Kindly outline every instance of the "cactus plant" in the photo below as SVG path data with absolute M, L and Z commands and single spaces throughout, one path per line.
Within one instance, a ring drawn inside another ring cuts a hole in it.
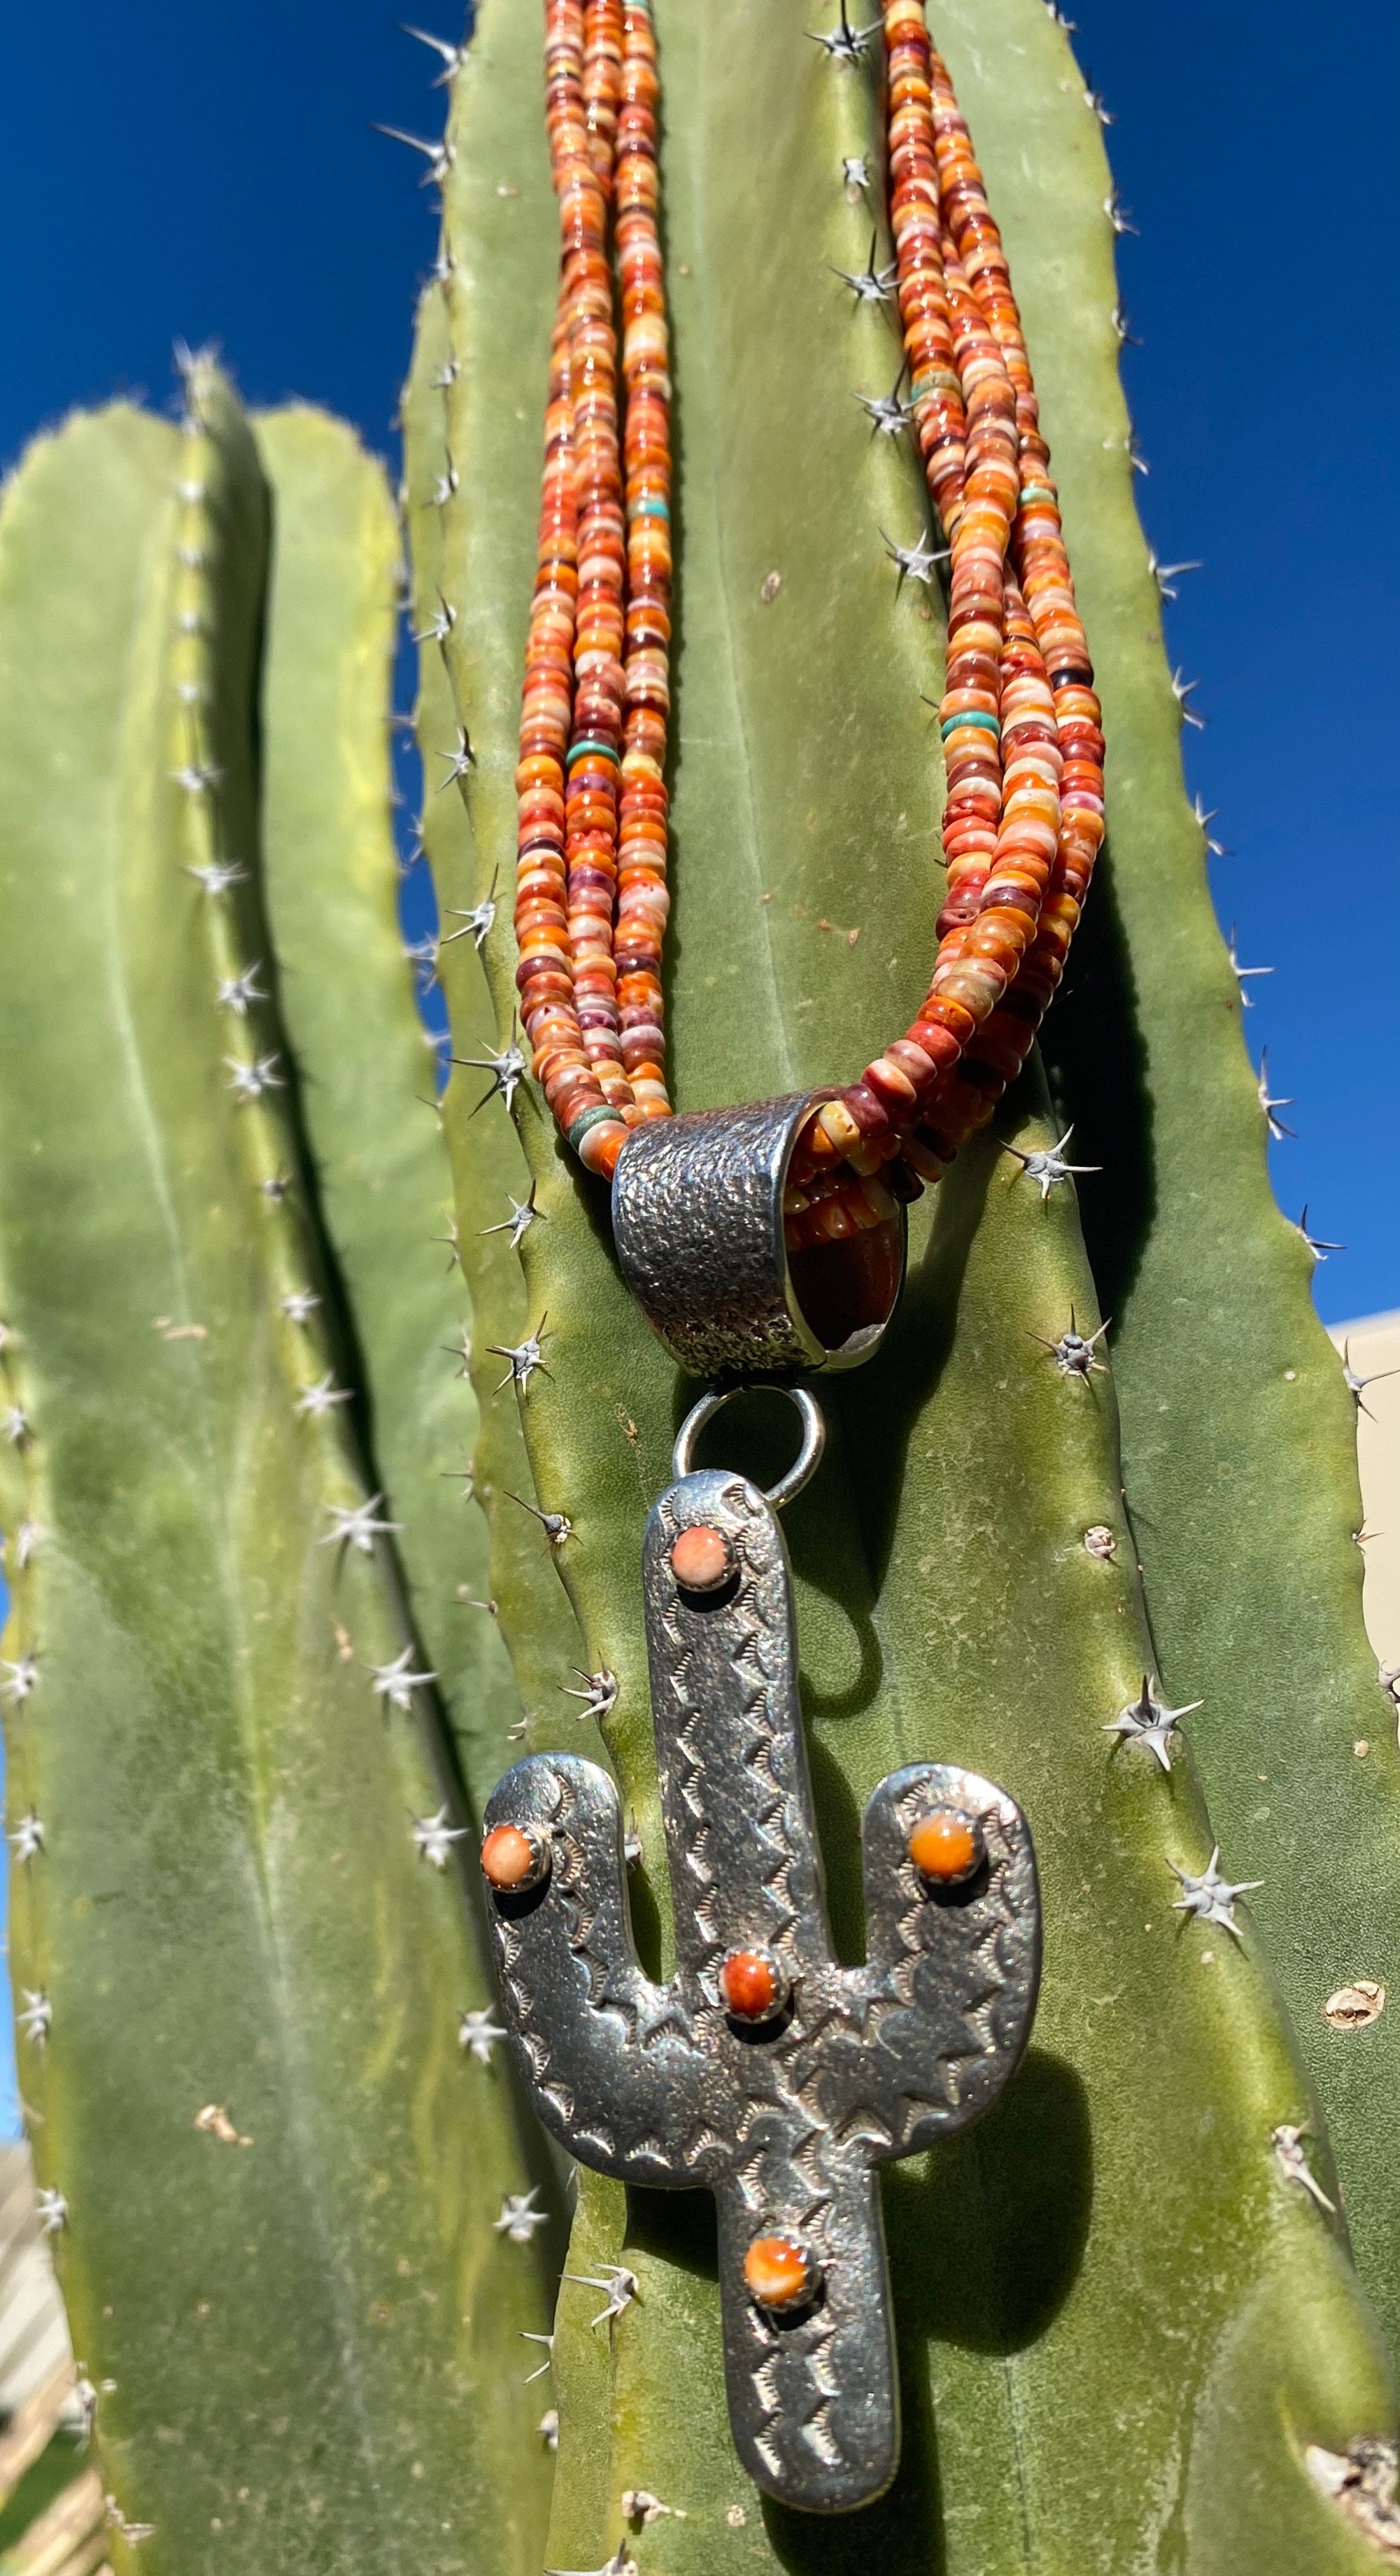
M 120 409 L 40 443 L 0 513 L 0 978 L 10 1039 L 0 1072 L 1 1507 L 15 1596 L 4 1654 L 23 2065 L 43 2180 L 67 2205 L 60 2253 L 117 2565 L 262 2564 L 511 2568 L 832 2569 L 1359 2576 L 1393 2546 L 1393 2384 L 1347 2235 L 1391 2324 L 1399 2228 L 1385 2117 L 1393 2017 L 1342 2040 L 1320 2016 L 1330 1981 L 1388 1970 L 1396 1759 L 1373 1717 L 1348 1546 L 1347 1397 L 1304 1310 L 1305 1256 L 1266 1205 L 1259 1124 L 1187 807 L 1115 372 L 1109 177 L 1058 14 L 1025 0 L 939 0 L 935 14 L 1014 264 L 1109 722 L 1110 843 L 1078 967 L 1034 1066 L 913 1222 L 905 1303 L 877 1359 L 821 1388 L 828 1456 L 787 1513 L 803 1717 L 778 1709 L 827 1871 L 832 1992 L 865 1992 L 884 1956 L 877 1833 L 862 1887 L 857 1817 L 888 1818 L 890 1780 L 995 1779 L 1030 1820 L 1043 1877 L 1046 1979 L 1030 2049 L 977 2129 L 915 2132 L 880 2184 L 905 2428 L 899 2479 L 882 2501 L 827 2520 L 757 2491 L 729 2438 L 722 2313 L 734 2246 L 703 2195 L 655 2189 L 574 2104 L 542 2107 L 586 2160 L 553 2316 L 558 2167 L 510 2086 L 482 1956 L 473 1821 L 538 1824 L 551 1781 L 605 1821 L 608 1972 L 634 2000 L 687 1977 L 664 1656 L 648 1687 L 642 1548 L 693 1395 L 623 1289 L 598 1188 L 571 1168 L 515 1052 L 514 749 L 557 259 L 534 11 L 486 0 L 450 63 L 442 261 L 423 297 L 403 419 L 425 807 L 454 1061 L 436 1113 L 393 916 L 386 759 L 393 534 L 379 473 L 335 425 L 302 410 L 247 424 L 215 370 L 191 361 L 183 430 Z M 813 45 L 797 0 L 658 0 L 679 459 L 671 1033 L 682 1108 L 846 1080 L 923 980 L 938 910 L 940 594 L 889 563 L 928 530 L 918 461 L 872 418 L 899 362 L 887 309 L 840 284 L 869 260 L 869 175 L 881 167 L 878 47 Z M 757 1396 L 708 1434 L 716 1495 L 771 1481 L 783 1434 Z M 510 1978 L 535 1974 L 562 1919 L 547 1907 L 495 1924 Z M 727 2183 L 741 2104 L 730 2065 L 707 2176 Z M 1073 1115 L 1086 1212 L 1041 1161 Z M 1191 1390 L 1204 1352 L 1226 1393 L 1213 1424 Z
M 844 313 L 829 271 L 858 267 L 866 245 L 836 175 L 880 150 L 869 74 L 829 64 L 788 22 L 659 10 L 672 120 L 664 170 L 673 271 L 684 526 L 675 803 L 677 965 L 670 1014 L 681 1105 L 786 1089 L 858 1062 L 893 975 L 910 991 L 932 937 L 930 895 L 920 938 L 908 916 L 936 810 L 936 773 L 917 699 L 936 692 L 937 631 L 883 567 L 877 532 L 918 527 L 917 479 L 894 443 L 870 437 L 851 396 L 885 388 L 898 363 L 879 307 Z M 1155 1840 L 1187 1795 L 1181 1748 L 1170 1779 L 1104 1729 L 1137 1701 L 1153 1645 L 1142 1631 L 1105 1387 L 1060 1377 L 1029 1340 L 1096 1313 L 1066 1207 L 1039 1199 L 987 1145 L 947 1191 L 892 1350 L 833 1400 L 850 1466 L 794 1549 L 818 1801 L 847 1956 L 859 1930 L 840 1819 L 892 1762 L 919 1752 L 973 1761 L 1012 1787 L 1060 1851 L 1083 1964 L 1097 1900 L 1122 1909 L 1102 1931 L 1120 2025 L 1162 2032 L 1167 1981 L 1194 1959 L 1170 1930 L 1173 1861 L 1199 1880 L 1211 1845 Z M 444 190 L 450 381 L 410 397 L 411 489 L 441 477 L 443 455 L 476 462 L 436 513 L 434 583 L 458 617 L 439 641 L 478 759 L 466 792 L 476 846 L 472 871 L 443 871 L 443 900 L 467 908 L 509 864 L 514 696 L 533 555 L 534 463 L 517 430 L 542 407 L 552 288 L 551 233 L 530 26 L 488 7 L 457 79 Z M 518 1116 L 542 1224 L 523 1241 L 527 1322 L 549 1317 L 548 1376 L 532 1377 L 521 1402 L 540 1488 L 573 1531 L 560 1560 L 595 1668 L 620 1678 L 605 1737 L 646 1851 L 660 1846 L 634 1573 L 641 1518 L 632 1460 L 659 1486 L 681 1394 L 599 1257 L 595 1223 L 529 1103 Z M 1127 426 L 1115 380 L 1107 174 L 1057 29 L 1010 0 L 972 27 L 956 6 L 937 20 L 1006 216 L 1073 534 L 1102 500 L 1112 536 L 1100 594 L 1146 569 L 1127 516 Z M 1113 2514 L 1096 2522 L 1055 2408 L 1109 2378 L 1137 2384 L 1143 2367 L 1110 2358 L 1123 2311 L 1091 2245 L 1072 2288 L 1046 2280 L 1026 2348 L 997 2366 L 936 2348 L 948 2563 L 1013 2563 L 1020 2537 L 991 2538 L 992 2498 L 1020 2491 L 1046 2563 L 1127 2563 L 1154 2508 L 1120 2477 Z M 1109 2030 L 1055 2021 L 1054 1894 L 1040 2037 L 1073 2067 L 1103 2145 L 1097 2086 L 1115 2088 L 1118 2152 L 1096 2180 L 1097 2224 L 1144 2278 L 1166 2185 L 1203 2198 L 1163 2228 L 1158 2308 L 1179 2322 L 1182 2398 L 1219 2335 L 1171 2248 L 1218 2196 L 1174 2121 L 1226 2123 L 1267 2174 L 1280 2226 L 1321 2215 L 1272 2142 L 1310 2117 L 1204 2089 L 1200 1983 L 1187 1979 L 1171 2112 L 1140 2093 L 1138 2138 Z M 725 2487 L 715 2401 L 701 2411 L 692 2359 L 684 2420 L 668 2397 L 698 2326 L 693 2225 L 669 2205 L 633 2204 L 640 2293 L 593 2362 L 611 2381 L 615 2434 L 610 2523 L 589 2522 L 562 2484 L 551 2551 L 556 2563 L 593 2563 L 619 2540 L 618 2496 L 642 2488 L 688 2505 L 686 2526 L 665 2527 L 669 2564 L 714 2552 Z M 1238 2430 L 1268 2441 L 1246 2386 L 1274 2389 L 1298 2338 L 1266 2304 L 1290 2277 L 1293 2252 L 1237 2310 Z M 1354 2544 L 1294 2486 L 1284 2440 L 1267 2479 L 1280 2513 L 1271 2542 L 1307 2565 Z M 1205 2486 L 1182 2511 L 1193 2563 L 1228 2565 L 1266 2544 Z M 464 1206 L 476 1195 L 482 1124 L 449 1094 L 446 1117 Z M 1009 2158 L 989 2197 L 1005 2204 L 1027 2140 L 1012 2144 L 1012 2093 L 966 2166 Z M 514 1000 L 509 942 L 487 940 L 502 1046 Z M 449 976 L 454 1013 L 483 1053 L 470 959 Z M 1044 2108 L 1066 2172 L 1075 2111 L 1060 2095 Z M 1128 1896 L 1121 1799 L 1134 1825 L 1142 1902 Z M 1361 2411 L 1369 2328 L 1348 2292 Z M 902 2516 L 877 2543 L 922 2562 Z M 1203 1974 L 1242 1968 L 1227 1931 Z M 901 2277 L 897 2182 L 889 2192 L 896 2281 Z M 975 2271 L 976 2226 L 962 2225 L 959 2263 Z M 719 2377 L 717 2320 L 709 2310 L 711 2386 Z M 1151 2374 L 1166 2414 L 1173 2404 L 1158 2355 Z M 941 2281 L 945 2319 L 967 2284 Z M 1030 1794 L 1031 1747 L 1051 1769 Z
M 116 2535 L 140 2536 L 145 2565 L 187 2566 L 218 2530 L 234 2562 L 266 2557 L 270 2525 L 304 2564 L 371 2563 L 415 2536 L 427 2565 L 462 2566 L 468 2524 L 500 2489 L 492 2564 L 534 2565 L 549 2468 L 516 2334 L 547 2326 L 542 2248 L 497 2229 L 511 2199 L 548 2207 L 549 2167 L 522 2147 L 498 2056 L 459 2045 L 459 2016 L 492 2013 L 479 1937 L 443 1862 L 464 1830 L 462 1793 L 387 1540 L 372 1397 L 398 1406 L 401 1483 L 414 1487 L 412 1380 L 442 1286 L 440 1202 L 408 1143 L 435 1130 L 410 1093 L 330 1165 L 328 1227 L 295 1113 L 294 1051 L 263 999 L 276 986 L 259 881 L 254 714 L 268 499 L 252 434 L 216 375 L 194 368 L 185 431 L 118 409 L 39 446 L 7 495 L 2 529 L 7 1068 L 2 1129 L 7 1397 L 26 1428 L 7 1444 L 9 1806 L 21 1837 L 12 1904 L 23 2092 L 33 2111 L 40 2180 L 60 2197 L 59 2265 Z M 279 620 L 311 619 L 329 696 L 369 691 L 357 742 L 371 800 L 358 865 L 392 889 L 384 722 L 396 547 L 387 494 L 345 435 L 293 418 L 263 432 L 271 462 L 320 437 L 319 465 L 290 480 L 272 622 L 270 744 L 293 767 L 299 711 L 281 697 Z M 355 1248 L 355 1193 L 376 1197 L 411 1237 L 419 1284 L 383 1333 L 372 1293 L 347 1331 L 336 1251 Z M 315 600 L 316 545 L 357 515 L 373 550 L 340 552 L 363 589 L 345 625 Z M 405 1031 L 365 961 L 357 970 L 357 1027 L 389 1073 Z M 210 2365 L 210 2340 L 245 2357 L 235 2404 Z M 452 1623 L 431 1563 L 419 1591 L 425 1630 Z M 290 925 L 278 961 L 290 991 L 313 965 Z M 458 1668 L 492 1640 L 459 1612 Z M 307 1029 L 307 1073 L 329 1078 Z

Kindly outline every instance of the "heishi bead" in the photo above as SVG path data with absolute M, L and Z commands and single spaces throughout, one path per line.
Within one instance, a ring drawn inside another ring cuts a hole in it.
M 1019 1072 L 1060 977 L 1104 831 L 1102 721 L 1008 262 L 946 68 L 929 39 L 922 0 L 885 0 L 888 209 L 914 426 L 930 496 L 950 550 L 947 664 L 939 715 L 947 782 L 941 837 L 948 878 L 928 992 L 912 1024 L 811 1120 L 792 1157 L 785 1207 L 790 1247 L 841 1240 L 896 1213 L 897 1199 L 938 1178 Z M 534 1074 L 565 1137 L 589 1169 L 608 1178 L 633 1125 L 670 1112 L 660 968 L 669 909 L 667 754 L 672 571 L 669 340 L 658 216 L 656 45 L 647 0 L 545 0 L 546 122 L 559 217 L 560 273 L 547 408 L 536 575 L 525 655 L 518 765 L 517 988 Z

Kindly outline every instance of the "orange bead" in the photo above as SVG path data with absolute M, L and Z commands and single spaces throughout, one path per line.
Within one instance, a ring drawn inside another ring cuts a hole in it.
M 734 1569 L 734 1554 L 730 1543 L 720 1531 L 706 1524 L 695 1524 L 681 1531 L 671 1548 L 671 1565 L 678 1584 L 687 1591 L 704 1594 L 715 1591 L 728 1580 Z
M 731 1951 L 721 1966 L 719 1981 L 725 2005 L 736 2019 L 757 2024 L 773 2018 L 784 2007 L 789 1991 L 788 1980 L 776 1959 L 765 1949 Z
M 754 2238 L 746 2252 L 743 2267 L 746 2286 L 758 2306 L 780 2313 L 788 2312 L 804 2303 L 811 2296 L 819 2277 L 814 2257 L 800 2239 L 786 2234 L 773 2233 Z
M 545 111 L 561 249 L 516 783 L 526 866 L 517 887 L 520 957 L 553 959 L 525 981 L 522 1012 L 535 1055 L 589 1066 L 589 1088 L 546 1086 L 546 1099 L 566 1136 L 584 1104 L 606 1103 L 616 1119 L 586 1127 L 575 1148 L 588 1170 L 610 1177 L 631 1127 L 670 1112 L 659 1028 L 665 897 L 673 473 L 665 264 L 657 218 L 660 81 L 654 35 L 644 0 L 545 0 Z M 1009 262 L 947 67 L 930 42 L 922 0 L 884 0 L 887 201 L 919 454 L 951 558 L 945 698 L 947 796 L 941 829 L 949 876 L 926 1012 L 941 1039 L 913 1066 L 890 1046 L 848 1093 L 880 1114 L 896 1155 L 922 1110 L 929 1124 L 908 1155 L 951 1159 L 1016 1071 L 1058 981 L 1104 829 L 1101 717 Z M 598 1035 L 590 1005 L 615 964 L 623 984 L 640 968 L 656 986 L 656 1037 L 647 1052 Z M 808 1248 L 840 1243 L 865 1222 L 865 1200 L 788 1209 Z M 792 1175 L 797 1186 L 848 1151 L 857 1174 L 874 1168 L 838 1137 L 829 1109 Z M 536 873 L 541 850 L 568 863 L 568 916 L 554 901 L 564 882 Z M 958 1051 L 977 1042 L 966 1080 L 950 1079 Z M 994 1013 L 1005 1026 L 994 1041 L 975 1032 Z
M 965 1882 L 978 1868 L 986 1851 L 979 1824 L 964 1814 L 952 1809 L 938 1809 L 919 1819 L 909 1834 L 907 1847 L 910 1858 L 925 1879 L 943 1887 Z
M 539 1883 L 548 1870 L 548 1852 L 535 1832 L 510 1824 L 503 1824 L 491 1830 L 482 1843 L 480 1855 L 481 1868 L 489 1884 L 502 1894 L 519 1893 Z

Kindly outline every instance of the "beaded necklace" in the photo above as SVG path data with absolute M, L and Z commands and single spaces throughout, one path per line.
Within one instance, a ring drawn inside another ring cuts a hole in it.
M 889 212 L 912 415 L 930 495 L 950 548 L 947 679 L 939 711 L 948 782 L 941 837 L 949 876 L 929 990 L 911 1026 L 805 1120 L 783 1171 L 786 1250 L 796 1256 L 882 1226 L 947 1167 L 1020 1071 L 1061 973 L 1103 834 L 1103 732 L 1009 266 L 947 70 L 929 40 L 922 0 L 882 0 L 887 67 Z M 657 53 L 648 0 L 546 0 L 547 123 L 560 226 L 561 268 L 548 401 L 538 563 L 526 652 L 518 785 L 517 988 L 534 1070 L 561 1133 L 587 1169 L 610 1179 L 633 1130 L 670 1115 L 660 969 L 667 912 L 667 737 L 671 583 L 668 334 L 657 213 Z M 853 58 L 877 31 L 846 29 Z
M 894 1313 L 904 1269 L 904 1200 L 941 1173 L 1019 1070 L 1057 980 L 1102 833 L 1102 737 L 1008 268 L 945 69 L 929 46 L 921 0 L 887 0 L 890 212 L 914 426 L 951 557 L 945 738 L 947 891 L 930 987 L 916 1020 L 845 1089 L 673 1117 L 667 1088 L 660 965 L 668 906 L 666 752 L 671 569 L 668 337 L 657 226 L 656 57 L 648 0 L 545 0 L 548 122 L 562 237 L 538 561 L 528 640 L 519 766 L 518 989 L 534 1067 L 561 1132 L 587 1169 L 611 1179 L 614 1240 L 623 1277 L 681 1367 L 718 1381 L 688 1412 L 643 1542 L 643 1581 L 652 1712 L 676 1926 L 677 1973 L 664 1989 L 647 1980 L 630 1945 L 621 1810 L 611 1774 L 571 1753 L 527 1756 L 493 1792 L 481 1851 L 502 2000 L 520 2076 L 545 2126 L 581 2161 L 624 2181 L 714 2192 L 728 2405 L 742 2467 L 787 2507 L 849 2513 L 889 2487 L 900 2451 L 895 2351 L 874 2164 L 919 2151 L 975 2118 L 1009 2079 L 1031 2029 L 1039 1974 L 1040 1902 L 1027 1820 L 999 1786 L 954 1763 L 909 1763 L 878 1785 L 861 1822 L 868 1961 L 841 1967 L 828 1937 L 801 1711 L 794 1598 L 778 1511 L 817 1471 L 825 1428 L 810 1388 L 786 1386 L 804 1427 L 798 1459 L 766 1494 L 733 1469 L 696 1469 L 695 1442 L 741 1381 L 868 1358 Z M 843 6 L 833 57 L 857 60 L 877 30 L 851 30 Z M 960 2032 L 958 2085 L 947 2083 L 948 2032 Z

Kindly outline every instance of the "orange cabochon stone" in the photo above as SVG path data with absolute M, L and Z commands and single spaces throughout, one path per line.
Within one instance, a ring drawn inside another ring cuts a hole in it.
M 783 2001 L 783 1982 L 773 1960 L 764 1951 L 737 1951 L 726 1957 L 720 1972 L 720 1984 L 726 2006 L 738 2019 L 761 2020 L 772 2015 Z
M 504 1823 L 488 1833 L 482 1844 L 480 1858 L 483 1873 L 492 1887 L 507 1893 L 526 1884 L 538 1872 L 539 1858 L 536 1846 L 521 1828 Z
M 795 2304 L 807 2293 L 812 2281 L 812 2263 L 805 2249 L 793 2238 L 773 2233 L 753 2239 L 744 2257 L 744 2278 L 751 2296 L 762 2306 L 778 2310 Z
M 680 1531 L 671 1549 L 671 1563 L 676 1580 L 684 1589 L 697 1592 L 714 1590 L 727 1580 L 733 1569 L 734 1559 L 731 1545 L 721 1532 L 709 1525 L 697 1524 Z
M 938 1810 L 918 1820 L 909 1835 L 907 1848 L 911 1859 L 924 1877 L 945 1884 L 955 1883 L 969 1876 L 982 1858 L 981 1836 L 967 1817 L 953 1810 Z

